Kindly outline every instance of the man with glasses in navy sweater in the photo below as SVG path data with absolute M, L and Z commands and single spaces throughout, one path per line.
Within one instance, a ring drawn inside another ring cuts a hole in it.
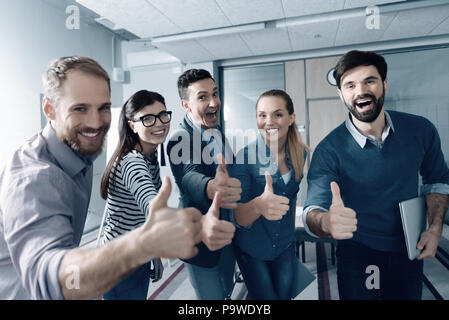
M 338 61 L 334 73 L 340 98 L 350 111 L 346 120 L 321 141 L 314 152 L 308 175 L 308 195 L 304 210 L 303 220 L 308 232 L 319 237 L 332 237 L 339 240 L 337 251 L 338 266 L 337 275 L 340 299 L 421 299 L 423 274 L 423 259 L 435 256 L 442 232 L 442 227 L 449 200 L 449 170 L 442 154 L 439 135 L 433 124 L 423 117 L 394 111 L 385 111 L 383 106 L 387 83 L 387 65 L 383 57 L 372 52 L 350 51 Z M 418 258 L 412 261 L 408 260 L 399 210 L 398 202 L 418 196 L 420 174 L 422 179 L 421 193 L 425 195 L 429 227 L 421 235 L 417 248 L 423 250 Z M 374 287 L 367 284 L 372 270 L 378 270 L 379 285 Z

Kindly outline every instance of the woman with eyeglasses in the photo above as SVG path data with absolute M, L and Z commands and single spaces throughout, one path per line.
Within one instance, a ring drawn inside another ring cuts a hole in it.
M 160 171 L 157 155 L 157 147 L 163 143 L 170 129 L 171 111 L 167 111 L 164 98 L 158 93 L 145 90 L 137 92 L 128 99 L 122 108 L 119 123 L 119 143 L 103 174 L 101 184 L 101 196 L 107 200 L 106 206 L 107 214 L 104 231 L 103 243 L 110 241 L 117 237 L 142 225 L 147 217 L 151 200 L 156 196 L 161 186 Z M 163 267 L 161 259 L 153 259 L 134 271 L 102 297 L 106 300 L 137 300 L 146 299 L 150 277 L 156 282 L 162 277 Z

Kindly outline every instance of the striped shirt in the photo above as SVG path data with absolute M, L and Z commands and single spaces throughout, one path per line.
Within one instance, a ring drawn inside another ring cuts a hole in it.
M 152 156 L 146 156 L 135 150 L 133 150 L 124 156 L 120 162 L 115 167 L 111 175 L 106 206 L 107 210 L 107 216 L 105 226 L 103 242 L 104 243 L 125 233 L 143 225 L 148 214 L 149 203 L 156 195 L 161 186 L 160 170 L 156 154 Z

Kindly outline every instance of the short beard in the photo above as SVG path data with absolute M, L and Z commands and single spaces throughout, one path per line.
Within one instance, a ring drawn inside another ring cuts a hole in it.
M 358 120 L 362 122 L 369 123 L 374 122 L 378 117 L 381 111 L 384 104 L 385 92 L 385 88 L 383 88 L 383 92 L 380 98 L 376 100 L 376 97 L 370 94 L 366 94 L 358 97 L 353 101 L 351 105 L 344 101 L 345 105 L 349 110 L 352 115 Z M 372 99 L 373 103 L 373 108 L 370 110 L 362 113 L 358 112 L 355 102 L 358 98 L 359 99 L 364 97 L 368 97 Z
M 67 145 L 73 150 L 82 156 L 93 157 L 95 157 L 99 155 L 103 150 L 106 134 L 109 128 L 109 126 L 105 126 L 100 129 L 100 131 L 102 131 L 103 136 L 100 147 L 95 150 L 91 150 L 83 149 L 77 136 L 78 132 L 83 131 L 81 130 L 77 130 L 76 132 L 72 132 L 63 139 L 63 142 Z M 90 131 L 88 130 L 84 130 L 88 132 Z

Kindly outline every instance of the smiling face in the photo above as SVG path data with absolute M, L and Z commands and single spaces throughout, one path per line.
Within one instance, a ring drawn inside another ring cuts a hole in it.
M 67 73 L 66 79 L 62 85 L 56 101 L 52 102 L 47 98 L 44 99 L 44 112 L 51 121 L 51 123 L 59 139 L 64 142 L 75 151 L 83 155 L 89 156 L 98 154 L 101 152 L 105 136 L 109 128 L 111 119 L 111 107 L 110 94 L 108 83 L 102 78 L 88 74 L 82 71 L 76 70 L 72 70 Z
M 162 123 L 160 119 L 156 118 L 155 124 L 149 127 L 144 126 L 141 120 L 134 121 L 129 121 L 128 123 L 131 128 L 139 137 L 140 142 L 144 150 L 141 150 L 147 154 L 152 154 L 156 149 L 159 144 L 163 143 L 169 131 L 170 127 L 170 122 L 166 123 Z M 150 105 L 148 105 L 143 108 L 133 116 L 134 119 L 138 119 L 143 116 L 151 114 L 154 115 L 158 115 L 162 112 L 166 111 L 166 106 L 158 101 L 156 101 Z
M 361 122 L 370 123 L 375 121 L 383 109 L 384 99 L 387 86 L 387 82 L 381 80 L 381 76 L 375 66 L 370 65 L 368 66 L 359 66 L 345 72 L 341 78 L 341 89 L 338 90 L 338 94 L 349 110 L 354 117 Z
M 200 80 L 189 85 L 188 90 L 188 100 L 182 100 L 183 107 L 189 112 L 192 117 L 192 120 L 198 125 L 205 129 L 214 128 L 218 125 L 221 103 L 219 96 L 218 90 L 214 81 L 207 77 L 206 79 Z
M 284 145 L 287 139 L 287 133 L 290 125 L 295 122 L 295 114 L 293 113 L 290 115 L 287 110 L 285 101 L 283 98 L 276 96 L 264 96 L 259 99 L 256 110 L 257 120 L 257 125 L 259 130 L 267 143 L 270 141 L 277 140 L 280 146 Z

